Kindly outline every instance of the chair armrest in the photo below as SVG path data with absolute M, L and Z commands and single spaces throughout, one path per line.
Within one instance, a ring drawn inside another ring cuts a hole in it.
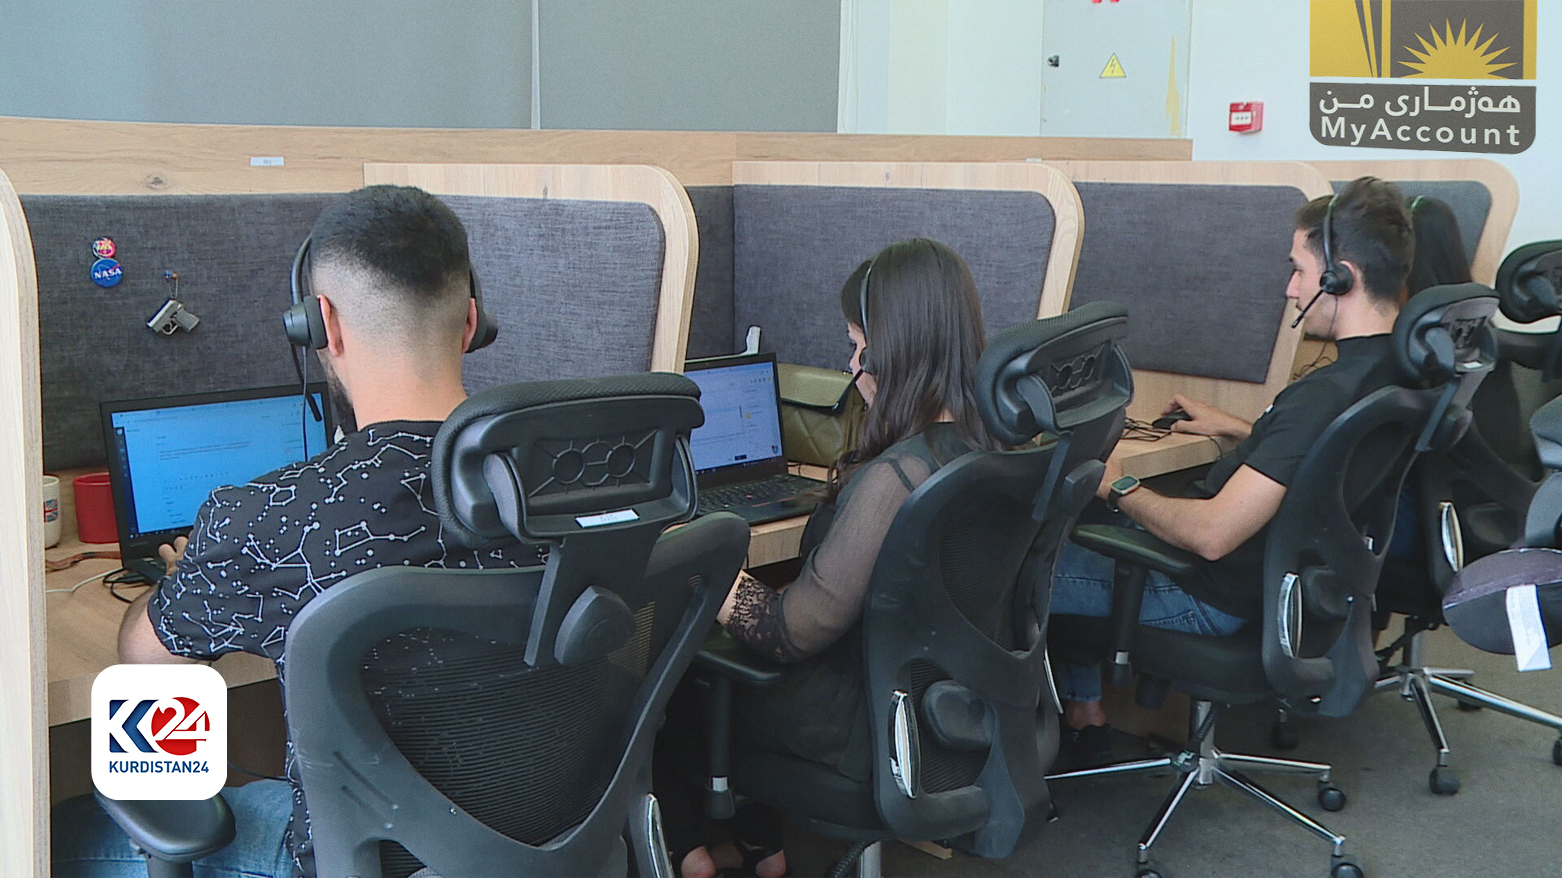
M 207 800 L 115 800 L 95 793 L 100 805 L 128 836 L 133 843 L 150 857 L 170 863 L 183 864 L 215 853 L 230 844 L 235 834 L 234 816 L 224 798 L 219 794 Z
M 1203 562 L 1199 556 L 1175 547 L 1144 531 L 1132 528 L 1108 525 L 1083 525 L 1075 529 L 1072 539 L 1076 544 L 1111 558 L 1163 572 L 1175 578 L 1193 573 Z
M 727 631 L 719 626 L 713 626 L 695 659 L 695 666 L 702 671 L 710 672 L 742 684 L 762 687 L 773 685 L 780 681 L 784 673 L 784 666 L 757 656 L 736 643 Z

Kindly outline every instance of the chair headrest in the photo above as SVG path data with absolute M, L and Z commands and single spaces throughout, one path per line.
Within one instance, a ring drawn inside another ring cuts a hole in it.
M 1530 323 L 1562 313 L 1562 240 L 1551 240 L 1528 244 L 1517 248 L 1504 259 L 1496 275 L 1496 289 L 1500 297 L 1502 314 L 1518 323 Z
M 1436 385 L 1469 375 L 1489 371 L 1497 361 L 1497 344 L 1489 322 L 1498 309 L 1498 297 L 1494 290 L 1479 284 L 1469 283 L 1428 288 L 1415 295 L 1403 308 L 1394 326 L 1394 345 L 1402 369 L 1411 380 Z
M 1095 301 L 1059 316 L 1029 321 L 1008 328 L 989 341 L 978 364 L 976 387 L 977 408 L 990 433 L 1004 444 L 1015 445 L 1030 441 L 1041 432 L 1058 434 L 1123 408 L 1132 397 L 1132 373 L 1120 346 L 1128 331 L 1128 313 L 1122 305 Z
M 705 421 L 696 383 L 674 373 L 647 373 L 617 377 L 530 382 L 494 387 L 471 396 L 454 410 L 435 436 L 431 465 L 436 509 L 447 531 L 466 546 L 487 547 L 519 540 L 556 541 L 575 533 L 604 532 L 656 522 L 672 523 L 693 517 L 695 502 L 692 462 L 687 445 L 688 434 Z

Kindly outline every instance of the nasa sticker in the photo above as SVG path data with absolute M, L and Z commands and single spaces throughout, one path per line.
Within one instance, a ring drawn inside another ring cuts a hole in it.
M 110 258 L 100 258 L 91 265 L 91 274 L 92 280 L 96 285 L 106 288 L 118 285 L 123 277 L 123 269 L 117 260 Z
M 105 236 L 94 240 L 92 244 L 92 249 L 95 256 L 101 259 L 111 258 L 116 255 L 117 249 L 115 243 L 112 238 Z

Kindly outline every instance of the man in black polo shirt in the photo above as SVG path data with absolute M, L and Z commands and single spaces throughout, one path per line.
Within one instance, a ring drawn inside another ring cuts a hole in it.
M 428 469 L 433 437 L 443 421 L 464 398 L 461 357 L 477 330 L 477 308 L 470 293 L 468 244 L 462 222 L 437 198 L 411 187 L 375 186 L 347 194 L 321 212 L 311 234 L 310 288 L 318 298 L 328 345 L 318 352 L 344 429 L 353 431 L 313 459 L 266 474 L 245 485 L 217 489 L 200 509 L 190 536 L 162 549 L 169 574 L 128 608 L 120 631 L 120 656 L 126 664 L 207 660 L 234 651 L 254 652 L 281 664 L 289 624 L 312 598 L 355 573 L 385 565 L 485 568 L 536 562 L 525 550 L 472 552 L 446 541 L 435 511 Z M 288 783 L 263 779 L 226 792 L 239 832 L 233 845 L 196 863 L 198 875 L 289 877 L 314 874 L 307 810 L 289 749 Z M 54 875 L 145 875 L 145 862 L 89 796 L 64 803 L 55 813 Z
M 1397 379 L 1390 336 L 1413 254 L 1413 235 L 1399 187 L 1370 177 L 1351 182 L 1335 198 L 1319 197 L 1296 212 L 1287 297 L 1300 312 L 1308 335 L 1337 342 L 1338 360 L 1290 384 L 1254 424 L 1212 406 L 1177 394 L 1167 407 L 1167 414 L 1180 408 L 1190 417 L 1173 425 L 1178 431 L 1236 439 L 1237 446 L 1213 465 L 1206 476 L 1179 497 L 1164 496 L 1124 476 L 1120 460 L 1109 458 L 1098 496 L 1156 537 L 1208 560 L 1208 575 L 1177 583 L 1161 572 L 1149 572 L 1140 619 L 1143 624 L 1210 636 L 1226 635 L 1261 617 L 1261 576 L 1267 528 L 1303 458 L 1330 423 L 1349 406 Z M 1113 561 L 1069 542 L 1056 563 L 1051 613 L 1103 617 L 1110 612 Z M 1077 762 L 1104 758 L 1107 742 L 1098 667 L 1061 666 L 1058 683 L 1065 702 L 1066 736 Z M 1325 234 L 1334 262 L 1332 279 L 1325 277 Z

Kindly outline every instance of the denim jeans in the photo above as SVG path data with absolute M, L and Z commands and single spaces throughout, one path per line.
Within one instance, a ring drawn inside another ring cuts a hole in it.
M 222 792 L 235 816 L 236 834 L 234 841 L 221 851 L 193 863 L 195 878 L 291 878 L 292 856 L 284 837 L 292 811 L 292 788 L 286 781 L 258 780 L 244 786 L 225 788 Z M 60 803 L 52 812 L 52 875 L 56 878 L 146 878 L 146 858 L 134 851 L 127 836 L 88 794 Z
M 1115 561 L 1065 540 L 1055 565 L 1050 610 L 1051 617 L 1063 615 L 1102 617 L 1110 616 Z M 1235 633 L 1246 621 L 1200 601 L 1183 591 L 1164 573 L 1150 569 L 1147 574 L 1139 622 L 1152 627 L 1207 636 L 1223 636 Z M 1070 701 L 1099 701 L 1103 695 L 1099 665 L 1086 666 L 1058 663 L 1056 681 L 1061 697 Z

